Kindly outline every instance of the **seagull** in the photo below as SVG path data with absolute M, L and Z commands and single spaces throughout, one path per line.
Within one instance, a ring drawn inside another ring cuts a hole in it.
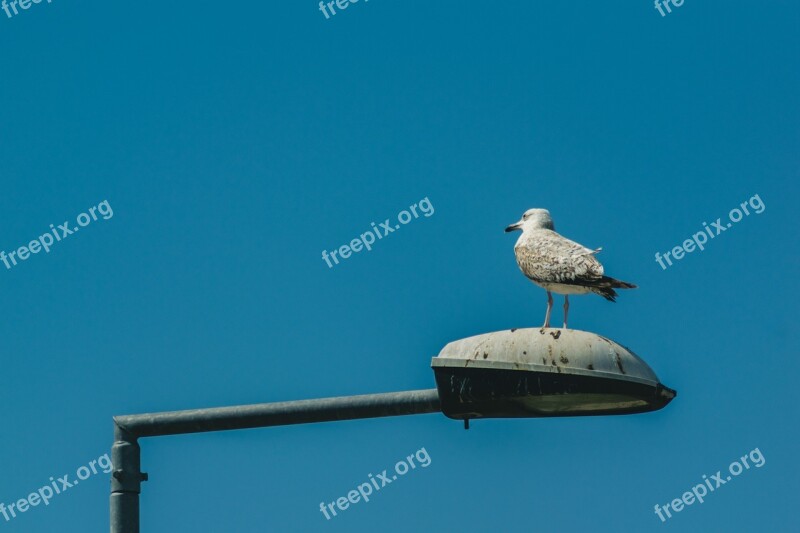
M 568 295 L 594 293 L 614 302 L 617 295 L 615 288 L 631 289 L 638 286 L 606 276 L 603 267 L 595 256 L 602 248 L 592 250 L 562 236 L 555 231 L 553 222 L 548 209 L 534 208 L 526 211 L 520 220 L 506 228 L 505 233 L 521 229 L 522 233 L 514 247 L 517 264 L 524 275 L 537 285 L 545 289 L 547 293 L 548 303 L 543 328 L 550 328 L 550 319 L 553 303 L 552 292 L 565 295 L 564 312 L 564 327 L 566 330 L 569 305 Z

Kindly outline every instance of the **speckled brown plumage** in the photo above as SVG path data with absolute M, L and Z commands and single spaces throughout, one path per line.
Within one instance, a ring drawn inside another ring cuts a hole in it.
M 518 266 L 525 276 L 548 292 L 548 309 L 545 321 L 545 327 L 549 327 L 549 320 L 552 303 L 551 291 L 562 295 L 595 293 L 611 301 L 615 301 L 617 294 L 615 288 L 635 288 L 635 285 L 606 276 L 602 265 L 595 256 L 601 249 L 592 250 L 581 245 L 558 234 L 548 211 L 544 209 L 531 209 L 525 212 L 520 221 L 508 227 L 506 231 L 521 229 L 522 233 L 517 242 L 514 249 Z M 565 325 L 569 302 L 565 297 Z

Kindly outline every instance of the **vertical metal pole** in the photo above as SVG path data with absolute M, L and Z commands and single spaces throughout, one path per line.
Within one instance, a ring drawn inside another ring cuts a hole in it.
M 115 421 L 115 441 L 112 447 L 112 463 L 114 468 L 111 481 L 110 512 L 110 533 L 140 533 L 139 495 L 141 491 L 141 481 L 147 480 L 147 474 L 143 474 L 140 470 L 140 448 L 136 438 L 118 426 Z

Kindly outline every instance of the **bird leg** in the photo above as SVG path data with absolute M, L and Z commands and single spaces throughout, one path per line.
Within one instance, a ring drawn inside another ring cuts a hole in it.
M 569 305 L 568 295 L 565 295 L 564 310 L 564 329 L 567 329 L 567 321 Z
M 544 326 L 543 324 L 542 329 L 550 327 L 550 320 L 551 312 L 553 304 L 553 300 L 551 292 L 547 290 L 548 302 Z

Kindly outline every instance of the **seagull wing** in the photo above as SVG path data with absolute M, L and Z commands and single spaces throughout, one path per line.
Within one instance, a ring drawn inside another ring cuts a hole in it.
M 600 249 L 592 250 L 566 238 L 551 230 L 538 230 L 516 246 L 515 251 L 517 262 L 522 272 L 530 279 L 538 282 L 555 283 L 586 286 L 596 286 L 603 277 L 604 269 L 600 262 L 594 256 Z

